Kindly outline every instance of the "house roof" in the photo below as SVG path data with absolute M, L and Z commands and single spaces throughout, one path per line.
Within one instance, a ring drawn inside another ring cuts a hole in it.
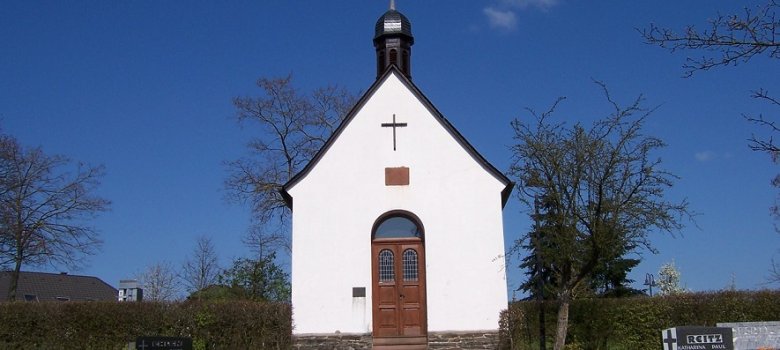
M 295 175 L 285 184 L 280 191 L 288 207 L 293 209 L 293 199 L 287 191 L 306 176 L 314 167 L 368 100 L 389 76 L 394 75 L 416 96 L 457 142 L 487 171 L 505 185 L 501 193 L 502 207 L 505 206 L 514 185 L 505 175 L 486 160 L 462 135 L 436 108 L 424 94 L 405 76 L 398 69 L 395 65 L 391 65 L 370 87 L 347 114 L 338 127 L 315 155 L 300 172 Z
M 16 300 L 25 300 L 25 295 L 34 296 L 39 301 L 117 301 L 118 290 L 96 277 L 73 275 L 62 273 L 58 274 L 37 272 L 26 272 L 22 271 L 19 277 L 16 295 Z M 0 301 L 8 301 L 9 287 L 12 273 L 4 270 L 0 275 Z

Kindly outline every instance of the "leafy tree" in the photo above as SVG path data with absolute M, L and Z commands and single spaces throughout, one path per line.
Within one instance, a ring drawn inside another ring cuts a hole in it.
M 273 241 L 275 245 L 290 248 L 288 229 L 290 213 L 280 193 L 282 186 L 308 163 L 340 123 L 355 101 L 355 97 L 342 88 L 331 86 L 317 89 L 309 94 L 303 94 L 293 87 L 292 76 L 272 79 L 262 78 L 256 82 L 263 94 L 258 97 L 237 97 L 232 101 L 237 110 L 237 120 L 243 125 L 250 124 L 257 127 L 257 137 L 248 144 L 251 156 L 228 162 L 227 166 L 230 174 L 226 182 L 231 200 L 251 203 L 256 225 L 245 240 L 250 244 L 256 241 Z
M 255 259 L 245 258 L 241 258 L 234 260 L 232 267 L 225 270 L 218 278 L 220 286 L 228 287 L 227 291 L 223 288 L 218 294 L 232 296 L 236 296 L 240 299 L 244 299 L 260 301 L 288 302 L 290 298 L 290 285 L 288 276 L 281 267 L 275 263 L 276 252 L 273 252 L 265 256 Z
M 661 267 L 658 273 L 659 278 L 658 282 L 659 292 L 660 295 L 673 295 L 682 293 L 686 291 L 680 284 L 681 282 L 681 274 L 675 265 L 673 261 L 660 266 Z
M 181 278 L 185 285 L 188 292 L 190 293 L 201 290 L 215 283 L 218 275 L 220 271 L 217 254 L 211 238 L 204 236 L 200 236 L 196 241 L 196 245 L 193 251 L 193 255 L 187 258 L 182 267 L 181 274 Z
M 159 302 L 172 301 L 176 300 L 179 294 L 177 274 L 172 265 L 168 262 L 159 262 L 149 266 L 140 278 L 142 282 L 144 294 L 144 299 L 147 300 Z
M 47 155 L 39 148 L 23 148 L 13 136 L 0 134 L 0 267 L 11 269 L 11 280 L 9 286 L 9 300 L 15 300 L 19 274 L 23 266 L 62 265 L 75 269 L 82 264 L 86 255 L 91 255 L 99 249 L 102 243 L 96 230 L 88 225 L 89 220 L 94 218 L 100 212 L 108 210 L 110 202 L 96 195 L 96 190 L 104 173 L 103 166 L 92 167 L 81 163 L 72 164 L 68 158 L 60 155 Z
M 604 84 L 597 81 L 613 110 L 610 115 L 597 121 L 589 128 L 577 123 L 570 127 L 549 121 L 553 111 L 563 98 L 558 99 L 548 111 L 539 115 L 529 109 L 534 119 L 528 122 L 516 118 L 511 124 L 514 130 L 513 161 L 509 173 L 517 180 L 520 202 L 532 209 L 533 198 L 542 198 L 544 202 L 540 209 L 546 223 L 540 226 L 540 234 L 554 251 L 542 253 L 543 263 L 550 268 L 556 282 L 554 295 L 559 304 L 556 333 L 555 350 L 563 349 L 566 339 L 569 305 L 583 287 L 588 285 L 599 267 L 623 255 L 627 249 L 652 249 L 647 235 L 654 230 L 673 232 L 682 228 L 681 219 L 690 216 L 687 202 L 673 203 L 664 199 L 664 191 L 673 185 L 674 175 L 660 168 L 660 159 L 651 158 L 651 153 L 665 145 L 659 138 L 642 135 L 642 124 L 652 111 L 641 107 L 641 95 L 627 107 L 622 107 L 612 100 Z
M 734 66 L 746 63 L 759 55 L 773 59 L 780 59 L 780 19 L 776 16 L 780 3 L 776 0 L 767 0 L 766 3 L 753 8 L 745 7 L 741 13 L 725 15 L 719 14 L 708 23 L 707 29 L 697 30 L 692 24 L 680 33 L 668 28 L 662 28 L 653 24 L 640 32 L 647 43 L 660 46 L 674 52 L 680 50 L 691 50 L 703 55 L 699 57 L 688 57 L 683 67 L 687 78 L 697 71 L 704 71 L 718 67 Z M 751 150 L 768 153 L 775 164 L 780 160 L 780 146 L 775 144 L 773 136 L 780 132 L 780 125 L 776 116 L 772 117 L 760 115 L 743 115 L 748 121 L 756 124 L 768 131 L 771 136 L 759 137 L 754 134 L 748 139 Z M 763 88 L 759 88 L 751 92 L 751 97 L 762 101 L 775 108 L 780 107 L 780 101 Z M 780 263 L 773 260 L 770 270 L 769 282 L 780 281 L 776 272 L 780 270 Z M 780 218 L 780 205 L 777 197 L 770 209 L 775 218 Z M 771 184 L 780 189 L 780 173 L 772 179 Z

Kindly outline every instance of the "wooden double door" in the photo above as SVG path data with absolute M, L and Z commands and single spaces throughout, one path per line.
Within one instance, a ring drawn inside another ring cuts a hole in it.
M 425 279 L 425 261 L 424 246 L 422 240 L 418 238 L 387 239 L 374 240 L 372 246 L 373 312 L 373 335 L 376 345 L 378 338 L 399 338 L 420 339 L 427 338 L 427 321 Z

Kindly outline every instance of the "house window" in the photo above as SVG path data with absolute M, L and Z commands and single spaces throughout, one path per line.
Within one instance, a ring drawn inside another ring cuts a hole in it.
M 63 297 L 59 296 L 54 298 L 58 301 L 66 302 L 64 301 L 68 301 L 71 299 L 67 297 Z
M 27 294 L 24 295 L 24 300 L 28 302 L 37 302 L 38 300 L 37 295 Z
M 378 257 L 379 261 L 379 282 L 393 282 L 395 278 L 394 277 L 394 260 L 393 251 L 385 249 L 380 252 Z
M 416 250 L 412 249 L 406 249 L 403 253 L 403 275 L 404 281 L 418 281 L 418 256 Z

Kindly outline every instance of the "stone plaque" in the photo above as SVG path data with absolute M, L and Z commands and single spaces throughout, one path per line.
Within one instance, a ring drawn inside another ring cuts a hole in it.
M 192 339 L 185 337 L 137 337 L 135 345 L 136 350 L 192 350 Z
M 732 329 L 728 327 L 707 327 L 685 326 L 667 329 L 662 331 L 662 342 L 664 350 L 734 350 L 732 335 Z
M 735 350 L 780 350 L 780 321 L 773 321 L 771 322 L 745 322 L 723 323 L 718 323 L 718 327 L 729 327 L 733 329 L 734 341 Z

